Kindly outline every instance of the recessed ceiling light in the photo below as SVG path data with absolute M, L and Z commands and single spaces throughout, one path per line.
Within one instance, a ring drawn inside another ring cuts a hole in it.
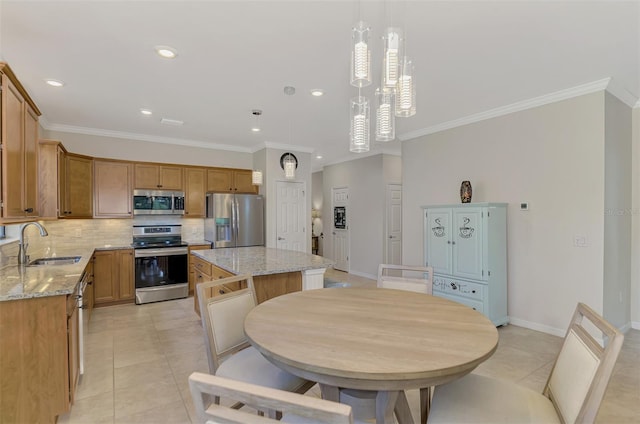
M 251 131 L 254 132 L 260 132 L 261 130 L 261 129 L 257 127 L 255 127 L 251 128 Z
M 64 86 L 64 82 L 58 80 L 52 79 L 46 79 L 45 82 L 49 85 L 55 87 L 60 87 Z
M 152 115 L 152 111 L 147 109 L 140 109 L 140 113 L 146 116 Z
M 316 155 L 316 159 L 321 159 L 324 157 L 321 155 Z
M 159 55 L 164 58 L 172 59 L 176 57 L 177 56 L 177 52 L 174 48 L 167 46 L 156 46 L 155 49 L 158 55 Z
M 314 89 L 310 90 L 311 95 L 318 97 L 323 96 L 324 94 L 324 90 L 320 89 Z

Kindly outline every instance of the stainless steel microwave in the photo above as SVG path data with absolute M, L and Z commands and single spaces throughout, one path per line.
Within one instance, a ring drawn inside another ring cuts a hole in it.
M 134 215 L 184 215 L 184 206 L 185 196 L 184 192 L 161 190 L 134 190 L 133 195 L 133 211 Z

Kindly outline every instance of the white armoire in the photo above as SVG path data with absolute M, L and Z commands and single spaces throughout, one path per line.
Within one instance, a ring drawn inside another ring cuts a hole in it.
M 433 285 L 433 294 L 464 304 L 483 313 L 497 326 L 507 324 L 509 320 L 507 313 L 507 203 L 469 203 L 468 204 L 423 206 L 424 218 L 424 238 L 425 264 L 434 268 Z

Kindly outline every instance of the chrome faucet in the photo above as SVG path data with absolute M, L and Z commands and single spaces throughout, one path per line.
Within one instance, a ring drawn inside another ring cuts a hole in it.
M 48 236 L 48 232 L 42 225 L 37 222 L 27 222 L 29 223 L 22 224 L 19 231 L 20 234 L 19 241 L 18 264 L 23 264 L 27 263 L 29 258 L 27 254 L 28 243 L 24 243 L 24 235 L 26 227 L 30 225 L 34 225 L 39 228 L 41 238 L 42 237 Z

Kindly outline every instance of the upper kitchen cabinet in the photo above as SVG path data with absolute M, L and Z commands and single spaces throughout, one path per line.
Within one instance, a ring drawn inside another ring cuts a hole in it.
M 39 184 L 39 209 L 41 218 L 55 218 L 63 216 L 65 198 L 66 156 L 66 150 L 60 141 L 54 140 L 40 140 L 38 157 L 40 177 Z
M 252 170 L 220 168 L 209 168 L 207 171 L 207 191 L 212 192 L 224 192 L 245 193 L 258 194 L 258 187 L 252 184 Z
M 205 215 L 206 178 L 206 170 L 203 168 L 195 168 L 187 167 L 185 171 L 185 217 L 193 218 L 196 217 L 204 217 Z
M 184 190 L 183 183 L 183 168 L 178 166 L 173 166 L 160 164 L 144 163 L 135 163 L 135 178 L 134 189 L 150 189 L 177 190 L 181 191 Z
M 0 92 L 1 100 L 0 107 L 1 123 L 0 142 L 2 146 L 1 154 L 2 194 L 2 218 L 16 219 L 34 217 L 39 216 L 38 205 L 38 159 L 37 155 L 38 139 L 38 119 L 40 112 L 6 63 L 0 63 L 1 88 Z
M 132 217 L 132 196 L 133 164 L 129 162 L 118 161 L 114 160 L 94 159 L 94 217 L 101 218 L 128 218 Z
M 62 216 L 69 218 L 92 218 L 93 214 L 93 159 L 89 157 L 70 153 L 66 155 L 65 166 L 64 187 L 63 212 Z
M 40 140 L 38 157 L 40 174 L 39 187 L 39 204 L 42 218 L 91 218 L 93 214 L 93 159 L 85 156 L 68 153 L 60 141 L 54 140 Z

